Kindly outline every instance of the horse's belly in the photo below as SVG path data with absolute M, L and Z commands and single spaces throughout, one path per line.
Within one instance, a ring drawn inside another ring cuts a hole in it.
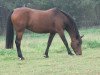
M 45 26 L 47 27 L 41 26 L 34 26 L 32 27 L 26 28 L 36 33 L 48 33 L 55 32 L 55 29 L 53 27 Z
M 51 32 L 47 29 L 46 29 L 38 28 L 40 29 L 36 28 L 32 30 L 33 32 L 38 33 L 48 33 Z

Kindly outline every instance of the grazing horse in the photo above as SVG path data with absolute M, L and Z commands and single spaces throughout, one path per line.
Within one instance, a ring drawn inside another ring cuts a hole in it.
M 63 42 L 67 49 L 67 51 L 69 55 L 73 55 L 73 54 L 70 49 L 68 45 L 67 41 L 64 34 L 64 30 L 65 30 L 69 33 L 71 40 L 71 46 L 74 51 L 76 55 L 81 55 L 82 53 L 81 47 L 82 43 L 82 40 L 78 30 L 74 21 L 70 16 L 63 11 L 56 8 L 54 8 L 47 10 L 38 10 L 25 7 L 20 7 L 22 8 L 17 8 L 13 10 L 13 12 L 9 15 L 7 24 L 6 41 L 6 47 L 7 49 L 12 48 L 13 48 L 13 44 L 14 32 L 14 28 L 16 32 L 16 38 L 15 42 L 17 50 L 18 57 L 22 60 L 24 59 L 24 58 L 21 51 L 21 46 L 20 48 L 21 44 L 22 36 L 24 32 L 25 29 L 27 29 L 36 33 L 50 33 L 48 41 L 46 50 L 45 51 L 45 57 L 48 57 L 48 54 L 49 48 L 54 37 L 56 33 L 58 33 Z

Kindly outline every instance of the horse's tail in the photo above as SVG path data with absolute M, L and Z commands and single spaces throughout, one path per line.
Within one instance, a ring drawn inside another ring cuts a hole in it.
M 8 17 L 7 25 L 6 34 L 6 48 L 8 49 L 13 48 L 13 45 L 14 33 L 13 25 L 11 20 L 11 16 L 13 12 L 12 11 Z

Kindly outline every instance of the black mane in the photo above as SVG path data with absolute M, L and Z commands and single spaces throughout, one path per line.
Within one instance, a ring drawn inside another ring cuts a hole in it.
M 69 20 L 72 26 L 71 28 L 73 29 L 76 34 L 76 39 L 79 39 L 80 35 L 79 34 L 78 29 L 74 20 L 70 15 L 61 10 L 58 10 L 65 15 L 65 17 L 66 15 Z

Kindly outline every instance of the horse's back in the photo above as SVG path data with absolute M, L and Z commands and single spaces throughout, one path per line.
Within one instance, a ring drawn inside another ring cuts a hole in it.
M 49 18 L 51 16 L 50 13 L 52 12 L 48 11 L 38 10 L 25 7 L 20 7 L 22 8 L 18 8 L 14 9 L 14 10 L 11 17 L 13 21 L 16 20 L 23 21 L 21 20 L 25 21 L 29 21 L 32 17 L 33 20 L 37 19 L 42 18 L 42 19 L 46 17 L 47 19 L 49 15 Z

